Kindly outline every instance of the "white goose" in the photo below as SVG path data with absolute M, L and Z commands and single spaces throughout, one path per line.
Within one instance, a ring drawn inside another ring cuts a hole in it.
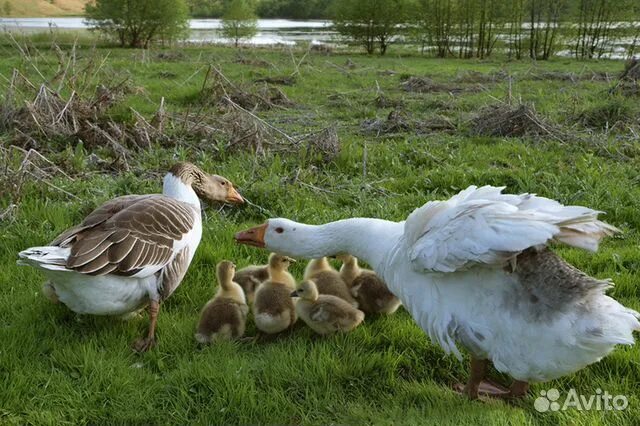
M 134 343 L 135 350 L 145 351 L 155 344 L 155 331 L 160 302 L 169 297 L 182 281 L 198 246 L 202 235 L 201 207 L 199 197 L 213 201 L 242 203 L 243 199 L 230 181 L 221 176 L 209 175 L 190 163 L 178 163 L 171 168 L 164 179 L 163 194 L 129 195 L 110 200 L 89 214 L 81 224 L 64 232 L 47 246 L 29 248 L 19 253 L 19 263 L 39 268 L 49 280 L 44 286 L 43 293 L 56 302 L 61 302 L 73 311 L 82 314 L 107 315 L 124 315 L 149 305 L 150 323 L 148 335 Z
M 639 314 L 604 294 L 611 282 L 595 280 L 565 262 L 545 246 L 552 240 L 595 251 L 600 239 L 618 230 L 596 219 L 599 212 L 583 207 L 562 205 L 555 201 L 529 194 L 515 195 L 502 194 L 502 188 L 472 186 L 446 201 L 432 201 L 417 209 L 403 223 L 365 218 L 348 219 L 317 226 L 303 224 L 284 219 L 270 219 L 265 224 L 236 234 L 236 241 L 299 257 L 315 258 L 342 253 L 350 253 L 368 262 L 385 281 L 424 331 L 448 353 L 461 357 L 456 344 L 468 350 L 472 358 L 470 378 L 463 391 L 471 398 L 477 398 L 479 390 L 497 396 L 519 397 L 526 394 L 529 382 L 546 381 L 571 373 L 599 360 L 613 350 L 616 344 L 634 344 L 633 330 L 640 330 Z M 515 379 L 509 390 L 482 380 L 489 362 Z

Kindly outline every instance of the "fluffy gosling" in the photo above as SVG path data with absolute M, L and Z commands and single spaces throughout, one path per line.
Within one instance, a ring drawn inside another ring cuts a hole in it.
M 357 258 L 348 254 L 345 254 L 336 256 L 343 263 L 340 269 L 340 275 L 343 279 L 353 295 L 358 302 L 359 308 L 367 314 L 392 314 L 400 307 L 401 301 L 389 291 L 383 280 L 373 271 L 359 267 Z
M 365 314 L 342 299 L 332 295 L 327 295 L 319 294 L 316 284 L 313 280 L 305 280 L 299 285 L 297 290 L 291 293 L 291 297 L 300 297 L 296 305 L 296 311 L 299 317 L 311 328 L 317 333 L 321 335 L 325 335 L 337 332 L 348 332 L 356 328 L 364 319 Z
M 331 295 L 335 296 L 344 300 L 357 309 L 358 303 L 349 290 L 346 284 L 339 274 L 329 263 L 326 257 L 313 259 L 307 264 L 304 275 L 305 280 L 313 280 L 320 294 Z
M 288 268 L 294 260 L 289 257 L 271 253 L 268 267 L 269 279 L 261 284 L 255 293 L 255 297 L 253 303 L 253 310 L 256 327 L 261 331 L 268 334 L 274 334 L 282 332 L 293 325 L 297 318 L 295 311 L 295 304 L 290 296 L 291 290 L 295 289 L 295 281 L 292 275 L 288 272 Z
M 233 281 L 235 266 L 231 261 L 221 261 L 217 266 L 217 277 L 219 286 L 214 298 L 207 303 L 202 310 L 195 337 L 197 341 L 203 344 L 207 344 L 217 340 L 227 340 L 243 337 L 245 330 L 246 320 L 249 309 L 247 305 L 244 293 L 239 284 Z
M 278 255 L 273 252 L 270 256 L 269 261 L 266 265 L 250 265 L 239 270 L 235 273 L 234 280 L 236 282 L 242 287 L 248 304 L 252 306 L 255 296 L 255 292 L 260 284 L 269 279 L 269 264 L 272 263 L 275 265 L 287 261 L 292 264 L 295 260 L 286 256 Z M 287 283 L 291 283 L 292 286 L 295 287 L 295 281 L 289 273 L 289 277 L 286 278 Z

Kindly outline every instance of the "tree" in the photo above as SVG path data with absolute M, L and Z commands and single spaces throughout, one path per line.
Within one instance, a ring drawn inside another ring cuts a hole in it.
M 5 15 L 7 17 L 11 15 L 12 9 L 11 5 L 8 0 L 5 0 L 3 7 L 3 11 Z
M 407 16 L 407 2 L 403 0 L 335 0 L 333 7 L 334 23 L 335 29 L 342 35 L 363 46 L 369 55 L 374 53 L 377 46 L 381 55 L 385 54 L 389 44 L 393 43 L 404 30 L 404 26 Z
M 92 29 L 101 31 L 117 40 L 122 47 L 127 46 L 137 48 L 147 48 L 153 40 L 172 41 L 183 35 L 188 30 L 188 14 L 185 0 L 95 0 L 95 3 L 88 3 L 85 8 L 86 15 L 88 23 Z
M 249 39 L 257 33 L 257 18 L 255 14 L 253 5 L 246 0 L 233 0 L 226 9 L 222 19 L 222 33 L 224 37 L 234 41 L 234 46 L 238 47 L 239 41 L 243 39 Z

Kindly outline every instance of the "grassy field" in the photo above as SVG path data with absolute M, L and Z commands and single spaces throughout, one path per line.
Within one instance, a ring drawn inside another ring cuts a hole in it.
M 60 41 L 60 52 L 46 40 L 24 43 L 25 55 L 8 42 L 0 45 L 0 88 L 4 104 L 24 105 L 21 96 L 31 101 L 40 84 L 58 88 L 67 100 L 71 88 L 60 75 L 71 56 L 78 76 L 85 75 L 88 94 L 98 82 L 108 84 L 126 81 L 128 89 L 103 115 L 119 123 L 135 123 L 136 111 L 150 120 L 163 100 L 167 113 L 218 121 L 226 110 L 201 89 L 211 63 L 236 85 L 250 89 L 257 78 L 296 75 L 295 85 L 279 87 L 294 104 L 253 113 L 291 137 L 335 125 L 342 150 L 331 160 L 311 149 L 259 154 L 226 146 L 233 134 L 223 129 L 203 138 L 167 125 L 166 137 L 142 148 L 129 147 L 128 168 L 101 165 L 90 152 L 110 162 L 114 154 L 105 147 L 72 137 L 22 137 L 8 124 L 0 137 L 4 149 L 15 143 L 35 148 L 63 170 L 37 179 L 20 178 L 20 189 L 11 185 L 19 178 L 4 167 L 18 168 L 22 153 L 2 151 L 3 182 L 0 193 L 0 283 L 0 424 L 438 424 L 510 424 L 627 425 L 640 423 L 640 348 L 620 348 L 601 362 L 560 380 L 533 386 L 530 396 L 519 403 L 469 402 L 451 391 L 452 384 L 467 377 L 467 366 L 432 345 L 403 309 L 392 317 L 370 318 L 352 334 L 318 339 L 300 323 L 291 334 L 272 343 L 227 343 L 201 349 L 192 338 L 200 308 L 215 291 L 215 262 L 229 258 L 241 266 L 265 261 L 267 253 L 232 243 L 233 233 L 275 215 L 313 224 L 357 215 L 401 220 L 427 200 L 449 196 L 471 184 L 506 185 L 509 192 L 532 192 L 571 204 L 581 204 L 607 212 L 606 220 L 625 232 L 605 242 L 596 255 L 558 246 L 557 251 L 573 264 L 599 278 L 611 277 L 617 285 L 609 293 L 628 307 L 639 309 L 640 188 L 639 99 L 609 92 L 624 64 L 611 61 L 581 63 L 558 59 L 548 62 L 457 61 L 405 57 L 325 56 L 285 50 L 238 51 L 219 47 L 195 47 L 163 51 L 115 50 L 83 43 L 72 56 L 71 44 Z M 203 240 L 186 279 L 174 295 L 162 306 L 158 329 L 159 347 L 139 356 L 128 346 L 146 328 L 146 317 L 124 322 L 108 318 L 78 317 L 63 306 L 50 304 L 39 292 L 43 277 L 33 269 L 15 266 L 17 251 L 47 242 L 102 202 L 117 195 L 159 191 L 165 169 L 176 160 L 188 160 L 232 180 L 255 206 L 207 210 Z M 551 133 L 511 138 L 475 135 L 476 118 L 486 106 L 506 101 L 533 106 Z M 626 411 L 566 411 L 538 413 L 533 404 L 540 391 L 552 388 L 591 396 L 599 389 L 629 397 Z M 379 119 L 383 126 L 392 107 L 379 108 L 376 99 L 382 92 L 387 100 L 402 102 L 406 126 L 398 125 L 389 134 L 363 133 L 363 127 L 390 130 L 365 121 Z M 410 76 L 428 76 L 435 89 L 427 93 L 406 92 L 399 84 Z M 14 80 L 14 91 L 7 90 L 14 67 L 30 81 Z M 293 273 L 300 279 L 304 265 L 298 264 Z M 251 323 L 247 335 L 256 333 Z
M 78 16 L 83 14 L 87 0 L 0 0 L 0 15 L 6 17 L 41 17 L 64 16 Z

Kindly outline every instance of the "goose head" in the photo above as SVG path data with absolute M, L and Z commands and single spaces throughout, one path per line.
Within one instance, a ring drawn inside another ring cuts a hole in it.
M 261 248 L 266 248 L 274 252 L 293 255 L 299 248 L 316 246 L 320 237 L 315 226 L 302 224 L 287 219 L 280 218 L 276 219 L 269 219 L 264 224 L 236 233 L 235 238 L 236 242 Z
M 314 259 L 344 253 L 351 253 L 356 257 L 361 258 L 374 268 L 382 263 L 386 254 L 397 242 L 402 235 L 403 223 L 399 223 L 369 218 L 355 218 L 345 219 L 320 225 L 309 225 L 282 218 L 268 220 L 261 225 L 236 233 L 235 238 L 237 243 L 266 249 L 275 252 L 301 258 Z
M 198 197 L 204 200 L 216 202 L 226 202 L 236 204 L 244 203 L 244 199 L 235 188 L 232 182 L 223 176 L 207 174 L 198 167 L 188 162 L 181 162 L 174 165 L 169 171 L 165 180 L 165 190 L 167 190 L 167 184 L 177 186 L 180 184 L 192 189 Z

